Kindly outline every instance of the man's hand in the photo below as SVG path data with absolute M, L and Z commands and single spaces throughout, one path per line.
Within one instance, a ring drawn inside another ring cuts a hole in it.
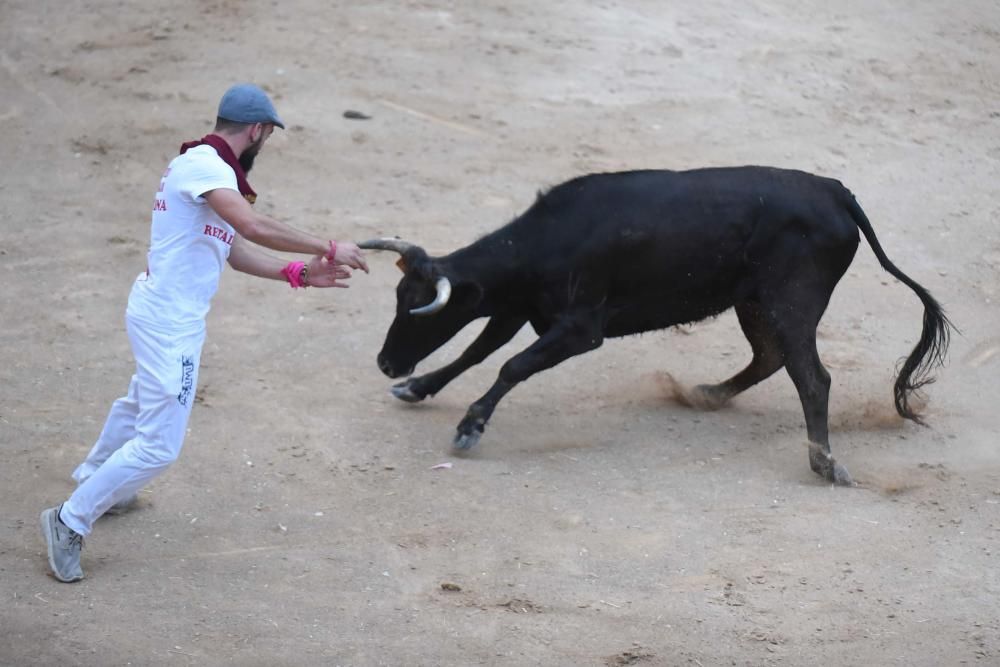
M 349 268 L 327 261 L 323 255 L 319 255 L 312 258 L 308 263 L 307 286 L 324 288 L 329 287 L 346 288 L 350 286 L 344 281 L 350 278 L 352 274 Z M 338 245 L 338 256 L 340 254 Z
M 345 265 L 355 269 L 360 269 L 368 273 L 369 269 L 361 250 L 356 244 L 349 242 L 337 242 L 334 263 L 338 265 Z M 310 266 L 310 272 L 312 271 Z

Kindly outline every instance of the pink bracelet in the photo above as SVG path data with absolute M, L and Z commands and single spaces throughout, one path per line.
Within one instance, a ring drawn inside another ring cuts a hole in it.
M 330 240 L 330 251 L 326 254 L 326 258 L 330 263 L 334 262 L 337 248 L 337 244 L 335 240 Z
M 281 271 L 293 289 L 306 286 L 301 280 L 303 268 L 305 267 L 305 263 L 301 261 L 295 261 L 286 265 Z

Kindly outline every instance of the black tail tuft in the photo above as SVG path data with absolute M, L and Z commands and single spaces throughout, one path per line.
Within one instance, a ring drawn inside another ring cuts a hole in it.
M 917 391 L 923 387 L 934 382 L 934 378 L 929 375 L 933 368 L 943 365 L 949 344 L 951 331 L 954 327 L 944 314 L 942 308 L 928 292 L 914 283 L 911 287 L 919 296 L 925 307 L 921 337 L 908 357 L 902 360 L 894 386 L 894 399 L 897 412 L 903 417 L 921 424 L 926 424 L 920 416 L 910 404 L 910 397 Z
M 871 224 L 853 196 L 848 193 L 847 204 L 853 219 L 867 240 L 883 269 L 912 289 L 920 299 L 925 308 L 921 337 L 909 356 L 902 360 L 894 386 L 894 399 L 897 412 L 904 418 L 923 424 L 923 420 L 909 402 L 915 392 L 934 381 L 930 374 L 933 369 L 943 365 L 949 344 L 951 331 L 955 329 L 944 313 L 940 305 L 927 290 L 907 276 L 890 261 L 878 242 Z

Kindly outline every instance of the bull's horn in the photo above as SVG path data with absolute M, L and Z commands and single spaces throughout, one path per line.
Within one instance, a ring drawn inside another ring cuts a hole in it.
M 358 247 L 362 249 L 379 250 L 387 250 L 394 251 L 402 255 L 415 246 L 398 238 L 380 238 L 378 239 L 371 239 L 358 244 Z
M 435 313 L 441 310 L 447 304 L 451 294 L 451 285 L 448 277 L 439 277 L 436 283 L 436 289 L 437 293 L 435 299 L 430 303 L 424 306 L 412 309 L 409 312 L 413 315 L 427 315 Z

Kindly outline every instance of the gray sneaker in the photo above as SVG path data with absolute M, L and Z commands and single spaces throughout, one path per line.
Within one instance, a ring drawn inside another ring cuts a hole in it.
M 135 508 L 138 502 L 138 494 L 134 494 L 112 505 L 104 514 L 115 516 L 124 514 Z
M 65 525 L 59 518 L 60 505 L 43 511 L 40 516 L 42 532 L 47 542 L 49 564 L 56 579 L 62 582 L 69 583 L 78 581 L 84 577 L 80 562 L 80 556 L 83 544 L 83 536 L 77 533 Z

